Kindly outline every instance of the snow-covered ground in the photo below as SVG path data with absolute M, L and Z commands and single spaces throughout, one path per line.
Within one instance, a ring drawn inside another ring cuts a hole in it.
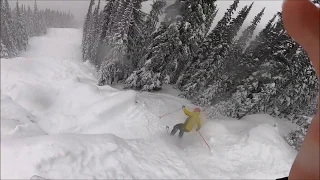
M 17 58 L 9 59 L 1 59 L 1 179 L 26 179 L 36 174 L 46 178 L 59 179 L 91 179 L 96 178 L 101 179 L 116 178 L 165 179 L 269 179 L 287 176 L 296 153 L 280 136 L 289 129 L 285 121 L 274 119 L 266 115 L 256 115 L 245 117 L 242 121 L 225 118 L 205 120 L 201 133 L 211 146 L 210 151 L 197 132 L 186 133 L 182 140 L 179 144 L 178 138 L 168 136 L 165 127 L 183 122 L 186 117 L 181 111 L 160 119 L 159 116 L 179 108 L 184 105 L 191 109 L 195 106 L 187 101 L 166 93 L 178 94 L 167 87 L 165 92 L 154 93 L 126 91 L 108 86 L 100 87 L 96 85 L 96 74 L 91 64 L 82 62 L 80 49 L 82 32 L 76 29 L 49 29 L 47 36 L 31 38 L 29 50 Z

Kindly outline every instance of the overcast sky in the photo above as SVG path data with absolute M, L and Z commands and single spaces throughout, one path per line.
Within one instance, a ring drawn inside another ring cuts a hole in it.
M 59 9 L 57 10 L 64 11 L 71 11 L 79 22 L 83 22 L 85 16 L 88 9 L 89 0 L 37 0 L 39 9 L 43 9 L 47 7 L 54 10 Z M 281 10 L 282 0 L 270 0 L 266 1 L 260 0 L 256 0 L 252 9 L 245 23 L 245 25 L 249 23 L 256 14 L 264 7 L 266 7 L 265 15 L 262 20 L 260 24 L 260 28 L 269 21 L 276 12 Z M 216 18 L 216 21 L 220 19 L 224 14 L 225 11 L 233 1 L 231 0 L 218 0 L 217 6 L 220 10 Z M 238 11 L 244 6 L 249 4 L 253 1 L 240 0 Z M 20 4 L 22 3 L 33 7 L 34 0 L 19 0 Z M 144 3 L 143 10 L 147 12 L 150 10 L 150 3 L 146 2 L 148 3 Z M 15 5 L 16 0 L 9 0 L 11 5 Z M 148 0 L 151 2 L 153 0 Z M 100 1 L 106 1 L 102 0 Z

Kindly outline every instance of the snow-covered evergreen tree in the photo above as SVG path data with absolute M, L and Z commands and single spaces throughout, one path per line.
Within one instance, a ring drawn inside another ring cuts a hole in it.
M 206 69 L 208 69 L 206 72 L 207 77 L 203 79 L 202 86 L 200 86 L 203 90 L 198 96 L 194 97 L 196 101 L 202 104 L 214 104 L 218 100 L 220 101 L 230 97 L 231 95 L 233 83 L 230 79 L 234 72 L 229 68 L 237 65 L 232 63 L 237 60 L 230 59 L 230 53 L 232 53 L 236 47 L 235 46 L 236 44 L 234 39 L 251 9 L 253 4 L 248 7 L 244 7 L 239 13 L 237 17 L 232 20 L 228 26 L 230 31 L 225 31 L 221 45 L 213 49 L 213 52 L 209 59 L 200 64 L 200 67 L 202 67 L 202 64 L 209 65 Z
M 280 91 L 271 103 L 271 109 L 272 115 L 276 116 L 285 117 L 293 120 L 297 116 L 307 116 L 311 117 L 315 114 L 317 106 L 317 95 L 319 89 L 319 85 L 317 81 L 317 77 L 308 57 L 306 52 L 300 47 L 288 36 L 288 40 L 283 42 L 281 45 L 284 49 L 279 49 L 279 54 L 275 55 L 275 59 L 280 62 L 282 66 L 281 69 L 286 69 L 286 73 L 282 73 L 285 79 L 285 86 L 282 86 Z M 293 56 L 288 51 L 292 50 L 288 46 L 290 41 L 299 49 L 292 51 L 296 52 Z M 281 75 L 277 75 L 278 78 Z
M 108 52 L 104 58 L 101 66 L 99 72 L 99 80 L 98 84 L 103 85 L 109 83 L 113 84 L 113 81 L 119 82 L 117 81 L 122 80 L 127 78 L 130 72 L 130 63 L 127 58 L 128 46 L 128 41 L 130 26 L 136 24 L 131 22 L 134 21 L 134 6 L 137 1 L 130 0 L 122 1 L 122 0 L 118 3 L 118 7 L 114 14 L 110 13 L 110 23 L 111 27 L 110 28 L 109 33 L 106 34 L 106 38 L 108 38 L 107 43 Z M 109 71 L 112 70 L 112 72 Z
M 1 1 L 1 38 L 3 45 L 1 50 L 3 50 L 7 52 L 5 53 L 0 53 L 4 56 L 2 57 L 13 57 L 17 55 L 18 54 L 18 50 L 16 38 L 15 36 L 16 28 L 14 24 L 13 18 L 11 14 L 11 9 L 9 5 L 8 0 L 4 0 L 4 1 L 5 2 Z
M 266 112 L 267 107 L 258 103 L 268 102 L 272 96 L 275 96 L 277 87 L 274 80 L 270 79 L 272 71 L 273 70 L 277 69 L 277 64 L 268 62 L 274 49 L 273 46 L 281 34 L 281 28 L 276 30 L 273 26 L 274 17 L 260 33 L 257 39 L 253 42 L 242 56 L 238 57 L 237 69 L 226 76 L 223 76 L 226 80 L 215 86 L 210 87 L 216 89 L 212 95 L 212 103 L 218 103 L 217 106 L 223 102 L 227 105 L 231 103 L 234 105 L 233 110 L 226 107 L 226 115 L 239 118 L 253 111 L 260 112 Z M 205 92 L 205 95 L 211 91 L 209 87 Z M 261 56 L 261 54 L 254 54 L 258 51 L 266 56 Z M 269 46 L 271 48 L 262 49 Z M 257 49 L 250 49 L 254 47 Z M 247 52 L 253 52 L 251 54 Z M 267 39 L 263 38 L 270 37 Z
M 161 24 L 157 31 L 153 33 L 153 41 L 148 48 L 145 58 L 145 66 L 138 71 L 139 73 L 134 72 L 131 77 L 134 76 L 146 76 L 143 74 L 154 75 L 159 77 L 160 84 L 165 83 L 175 84 L 185 67 L 193 57 L 198 48 L 197 44 L 201 44 L 206 34 L 208 22 L 206 21 L 212 21 L 212 15 L 216 10 L 216 6 L 214 5 L 214 1 L 178 1 L 166 8 L 166 15 L 164 20 Z M 130 78 L 127 82 L 128 87 L 139 89 L 145 86 L 143 83 L 131 80 L 134 79 L 138 80 L 143 78 L 135 77 L 137 78 Z M 152 80 L 156 78 L 148 78 Z M 148 90 L 152 90 L 149 87 Z
M 227 28 L 232 19 L 232 16 L 236 10 L 238 6 L 239 0 L 235 0 L 230 6 L 223 17 L 217 24 L 210 34 L 208 35 L 206 43 L 207 43 L 207 41 L 211 43 L 210 45 L 213 47 L 214 47 L 220 44 L 221 40 L 223 40 L 223 37 L 227 35 L 229 33 L 225 33 L 231 30 Z
M 226 70 L 230 72 L 236 71 L 239 63 L 239 58 L 242 54 L 245 48 L 246 48 L 247 42 L 251 39 L 254 32 L 264 13 L 265 9 L 264 7 L 254 18 L 250 26 L 249 26 L 242 32 L 242 36 L 237 40 L 233 41 L 233 42 L 226 58 L 227 61 Z
M 243 51 L 246 47 L 248 41 L 251 39 L 255 29 L 257 25 L 260 21 L 264 13 L 265 8 L 263 8 L 257 15 L 253 20 L 251 25 L 246 28 L 242 33 L 242 36 L 238 39 L 233 41 L 231 45 L 230 49 L 226 57 L 225 58 L 225 65 L 223 71 L 222 69 L 223 74 L 222 77 L 224 77 L 223 82 L 221 82 L 221 84 L 225 84 L 229 86 L 218 86 L 222 88 L 220 88 L 219 93 L 224 93 L 230 90 L 230 86 L 234 84 L 233 80 L 235 79 L 238 74 L 237 71 L 239 71 L 239 65 L 241 61 L 239 60 L 242 55 Z
M 180 39 L 184 45 L 185 43 L 184 50 L 187 55 L 184 61 L 180 61 L 177 65 L 177 72 L 170 82 L 176 84 L 179 88 L 181 85 L 181 81 L 184 78 L 186 69 L 188 69 L 193 60 L 197 57 L 200 48 L 201 52 L 201 46 L 204 42 L 209 29 L 215 16 L 217 12 L 217 8 L 214 1 L 187 1 L 181 9 L 183 17 L 186 22 L 180 33 Z
M 117 1 L 110 1 L 105 7 L 103 13 L 103 23 L 97 55 L 97 62 L 101 65 L 99 70 L 100 74 L 99 85 L 106 84 L 109 80 L 103 78 L 122 80 L 125 80 L 132 71 L 137 67 L 139 62 L 143 56 L 145 51 L 143 50 L 145 41 L 146 34 L 144 31 L 147 14 L 143 13 L 141 10 L 141 0 L 121 0 Z M 103 75 L 100 73 L 106 73 L 108 69 L 113 69 L 108 66 L 117 66 L 118 72 L 116 77 L 109 78 L 110 75 Z M 112 54 L 117 54 L 121 56 L 121 58 L 115 57 Z M 159 4 L 160 12 L 163 5 Z M 115 51 L 119 51 L 118 53 L 114 53 Z M 125 54 L 120 55 L 120 52 Z M 113 62 L 115 61 L 121 61 L 119 62 Z M 156 15 L 158 12 L 155 12 Z
M 94 11 L 93 16 L 93 36 L 91 44 L 91 47 L 89 48 L 90 52 L 90 59 L 91 63 L 92 63 L 96 66 L 98 66 L 97 59 L 97 53 L 100 41 L 101 34 L 102 32 L 102 28 L 101 23 L 102 23 L 100 15 L 100 0 L 98 2 L 98 4 Z
M 41 11 L 40 20 L 39 18 L 40 23 L 39 21 L 40 29 L 41 36 L 42 35 L 47 33 L 47 27 L 45 18 L 44 13 L 45 12 Z
M 111 0 L 105 5 L 104 9 L 101 14 L 102 16 L 101 32 L 100 36 L 100 40 L 97 51 L 96 56 L 96 65 L 99 70 L 104 58 L 109 50 L 108 49 L 108 42 L 109 40 L 107 36 L 110 32 L 111 26 L 110 27 L 111 21 L 111 14 L 115 12 L 115 10 L 116 0 Z
M 89 7 L 84 24 L 83 31 L 82 48 L 83 59 L 84 61 L 90 59 L 90 51 L 91 43 L 90 45 L 93 35 L 93 18 L 92 9 L 94 4 L 94 0 L 91 0 L 90 3 Z
M 150 87 L 145 87 L 148 85 L 154 86 L 156 91 L 161 88 L 153 85 L 154 84 L 159 84 L 161 85 L 163 80 L 167 77 L 167 81 L 170 81 L 170 77 L 171 73 L 173 73 L 175 69 L 174 65 L 175 61 L 183 55 L 179 53 L 182 43 L 179 38 L 179 28 L 180 30 L 179 24 L 172 24 L 168 25 L 168 22 L 162 22 L 161 27 L 153 34 L 154 40 L 147 56 L 147 60 L 148 59 L 143 68 L 137 72 L 134 72 L 128 80 L 126 81 L 127 87 L 135 89 L 141 89 L 141 88 L 149 90 L 154 90 Z M 152 77 L 146 78 L 150 80 L 156 80 L 154 82 L 143 81 L 148 84 L 143 84 L 143 82 L 139 82 L 139 80 L 147 79 L 143 77 L 151 76 L 152 75 L 156 77 Z M 172 67 L 169 72 L 169 66 Z M 132 77 L 134 76 L 141 76 L 139 77 Z M 173 52 L 175 55 L 177 56 L 173 56 Z M 176 59 L 170 59 L 174 57 Z M 157 83 L 159 80 L 161 83 Z
M 144 47 L 147 47 L 143 44 L 145 41 L 145 36 L 144 31 L 146 31 L 145 26 L 145 21 L 147 14 L 146 14 L 140 10 L 142 6 L 141 5 L 142 2 L 143 1 L 139 0 L 134 2 L 134 6 L 132 14 L 132 25 L 130 25 L 128 35 L 128 44 L 127 59 L 129 64 L 128 64 L 130 69 L 130 73 L 134 71 L 137 67 L 139 62 L 143 57 L 143 49 L 147 49 Z
M 285 135 L 284 139 L 288 142 L 289 146 L 290 145 L 298 151 L 299 151 L 301 147 L 303 142 L 312 119 L 311 117 L 301 116 L 300 115 L 299 119 L 301 123 L 299 125 L 297 129 L 298 130 L 292 131 L 289 134 Z
M 191 52 L 191 57 L 189 58 L 193 58 L 196 54 L 198 50 L 200 45 L 203 43 L 204 39 L 206 36 L 214 18 L 216 14 L 217 8 L 215 4 L 215 1 L 202 1 L 204 0 L 193 1 L 189 0 L 191 1 L 186 1 L 182 6 L 180 11 L 182 12 L 183 20 L 185 21 L 183 30 L 181 33 L 181 40 L 188 45 L 188 49 L 189 48 Z
M 35 0 L 33 14 L 32 22 L 33 24 L 33 28 L 32 30 L 33 36 L 38 36 L 42 34 L 41 30 L 42 32 L 41 21 L 39 11 L 37 5 L 37 1 Z
M 25 25 L 24 19 L 22 17 L 22 13 L 17 0 L 16 7 L 16 17 L 15 21 L 16 29 L 16 35 L 18 48 L 21 52 L 21 50 L 26 50 L 28 43 L 28 36 Z
M 210 70 L 208 76 L 211 79 L 206 82 L 206 86 L 210 84 L 211 84 L 217 80 L 222 80 L 221 76 L 223 76 L 225 72 L 229 71 L 226 67 L 228 61 L 227 60 L 227 55 L 230 50 L 230 48 L 234 48 L 231 46 L 234 44 L 234 40 L 242 25 L 251 10 L 253 3 L 248 7 L 246 6 L 241 10 L 236 18 L 233 18 L 228 26 L 228 30 L 223 30 L 224 34 L 222 38 L 221 43 L 218 47 L 214 48 L 211 55 L 209 57 L 209 61 L 213 59 L 213 63 L 209 62 L 207 63 L 212 64 L 210 68 Z
M 27 27 L 26 27 L 27 29 L 28 37 L 30 37 L 34 36 L 33 29 L 33 18 L 32 20 L 33 15 L 32 11 L 29 5 L 28 8 L 28 9 L 26 13 L 26 23 Z
M 183 96 L 187 97 L 192 99 L 195 95 L 201 92 L 200 88 L 206 84 L 207 76 L 207 71 L 214 61 L 221 57 L 211 58 L 210 59 L 210 55 L 212 55 L 214 50 L 218 48 L 224 47 L 221 45 L 223 37 L 228 33 L 224 33 L 229 31 L 228 26 L 231 20 L 232 15 L 238 6 L 239 0 L 235 0 L 233 4 L 231 4 L 229 8 L 221 20 L 217 24 L 215 28 L 209 34 L 201 45 L 193 59 L 191 63 L 180 78 L 178 83 L 178 87 L 183 91 Z
M 4 57 L 5 58 L 9 57 L 9 51 L 6 46 L 3 42 L 1 38 L 0 41 L 1 41 L 0 52 L 0 58 Z
M 152 8 L 149 14 L 150 15 L 146 15 L 146 20 L 142 25 L 142 30 L 143 31 L 133 38 L 130 44 L 132 43 L 133 44 L 128 47 L 132 47 L 127 51 L 129 51 L 128 53 L 130 57 L 132 65 L 134 69 L 139 68 L 140 68 L 144 65 L 145 61 L 144 57 L 147 53 L 148 48 L 152 42 L 153 41 L 152 37 L 152 33 L 156 30 L 157 25 L 159 22 L 159 15 L 163 14 L 165 5 L 166 7 L 166 1 L 164 0 L 157 0 L 152 4 Z
M 230 80 L 220 84 L 220 86 L 226 85 L 225 89 L 230 89 L 225 91 L 217 90 L 219 93 L 210 94 L 207 90 L 206 94 L 215 100 L 215 106 L 220 107 L 221 114 L 239 118 L 249 114 L 264 113 L 279 117 L 285 117 L 293 120 L 303 116 L 312 116 L 315 112 L 317 105 L 317 94 L 319 87 L 314 70 L 307 55 L 284 30 L 280 13 L 279 20 L 273 25 L 274 17 L 269 23 L 265 29 L 260 33 L 257 40 L 254 44 L 259 46 L 263 44 L 266 50 L 258 50 L 265 55 L 264 57 L 257 54 L 258 58 L 243 60 L 242 64 L 238 65 L 239 69 Z M 267 42 L 261 41 L 265 34 L 270 34 Z M 252 57 L 252 54 L 246 55 L 243 57 Z M 218 86 L 212 86 L 217 89 Z M 248 52 L 253 52 L 252 49 Z
M 152 4 L 152 8 L 148 16 L 147 17 L 146 21 L 144 25 L 145 30 L 144 32 L 144 36 L 149 37 L 156 29 L 157 25 L 159 22 L 159 15 L 162 15 L 164 11 L 164 8 L 166 5 L 167 4 L 165 0 L 157 0 Z
M 219 10 L 218 11 L 217 7 L 214 2 L 216 1 L 210 1 L 212 2 L 208 1 L 211 3 L 206 4 L 202 4 L 204 5 L 203 8 L 204 12 L 206 15 L 205 25 L 205 29 L 204 30 L 206 36 L 208 34 L 210 29 L 212 25 L 212 23 L 216 16 Z

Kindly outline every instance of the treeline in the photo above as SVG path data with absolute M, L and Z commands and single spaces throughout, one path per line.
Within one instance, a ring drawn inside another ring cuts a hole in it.
M 124 82 L 127 88 L 150 91 L 160 90 L 163 83 L 171 84 L 182 91 L 181 95 L 197 104 L 210 108 L 211 116 L 224 115 L 241 119 L 247 114 L 266 113 L 274 116 L 283 117 L 295 120 L 305 116 L 311 116 L 316 112 L 317 94 L 319 86 L 315 72 L 305 51 L 288 35 L 283 26 L 281 13 L 276 14 L 256 37 L 252 39 L 254 32 L 264 13 L 264 8 L 254 17 L 250 24 L 240 34 L 239 32 L 250 11 L 255 8 L 253 3 L 238 10 L 239 0 L 233 2 L 213 29 L 209 31 L 218 11 L 215 0 L 177 0 L 167 7 L 165 0 L 156 0 L 152 6 L 150 13 L 146 14 L 141 11 L 141 0 L 110 0 L 101 13 L 99 9 L 100 1 L 93 11 L 94 0 L 91 0 L 83 31 L 83 54 L 84 60 L 90 60 L 96 67 L 99 72 L 99 85 L 111 84 L 120 81 Z M 159 16 L 164 13 L 164 20 L 159 23 Z
M 35 36 L 39 36 L 45 34 L 48 28 L 54 28 L 70 27 L 73 25 L 74 17 L 72 14 L 63 12 L 54 11 L 49 9 L 43 10 L 39 10 L 37 6 L 36 0 L 34 4 L 33 11 L 28 5 L 27 9 L 24 5 L 19 6 L 18 0 L 14 9 L 12 11 L 9 5 L 8 0 L 0 0 L 1 20 L 1 36 L 0 57 L 7 58 L 14 57 L 18 55 L 19 51 L 25 50 L 28 46 L 28 38 Z

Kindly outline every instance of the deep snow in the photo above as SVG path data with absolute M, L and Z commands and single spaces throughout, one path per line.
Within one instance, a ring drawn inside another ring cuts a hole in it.
M 81 31 L 76 29 L 49 29 L 47 36 L 31 38 L 29 50 L 17 58 L 9 59 L 1 59 L 1 179 L 27 179 L 34 175 L 55 179 L 77 178 L 86 179 L 94 178 L 103 179 L 113 178 L 166 179 L 242 179 L 246 178 L 255 179 L 269 179 L 287 176 L 296 153 L 280 136 L 289 129 L 283 120 L 274 119 L 267 115 L 256 115 L 245 117 L 241 121 L 227 118 L 211 119 L 206 120 L 201 131 L 211 148 L 211 152 L 196 132 L 186 133 L 182 141 L 178 144 L 178 138 L 168 136 L 165 128 L 184 121 L 186 117 L 181 111 L 160 119 L 159 116 L 179 108 L 184 105 L 191 109 L 195 106 L 185 100 L 166 93 L 176 92 L 167 88 L 164 92 L 154 93 L 126 91 L 108 86 L 100 87 L 96 85 L 96 73 L 90 63 L 83 63 L 81 59 L 80 47 L 81 43 Z

